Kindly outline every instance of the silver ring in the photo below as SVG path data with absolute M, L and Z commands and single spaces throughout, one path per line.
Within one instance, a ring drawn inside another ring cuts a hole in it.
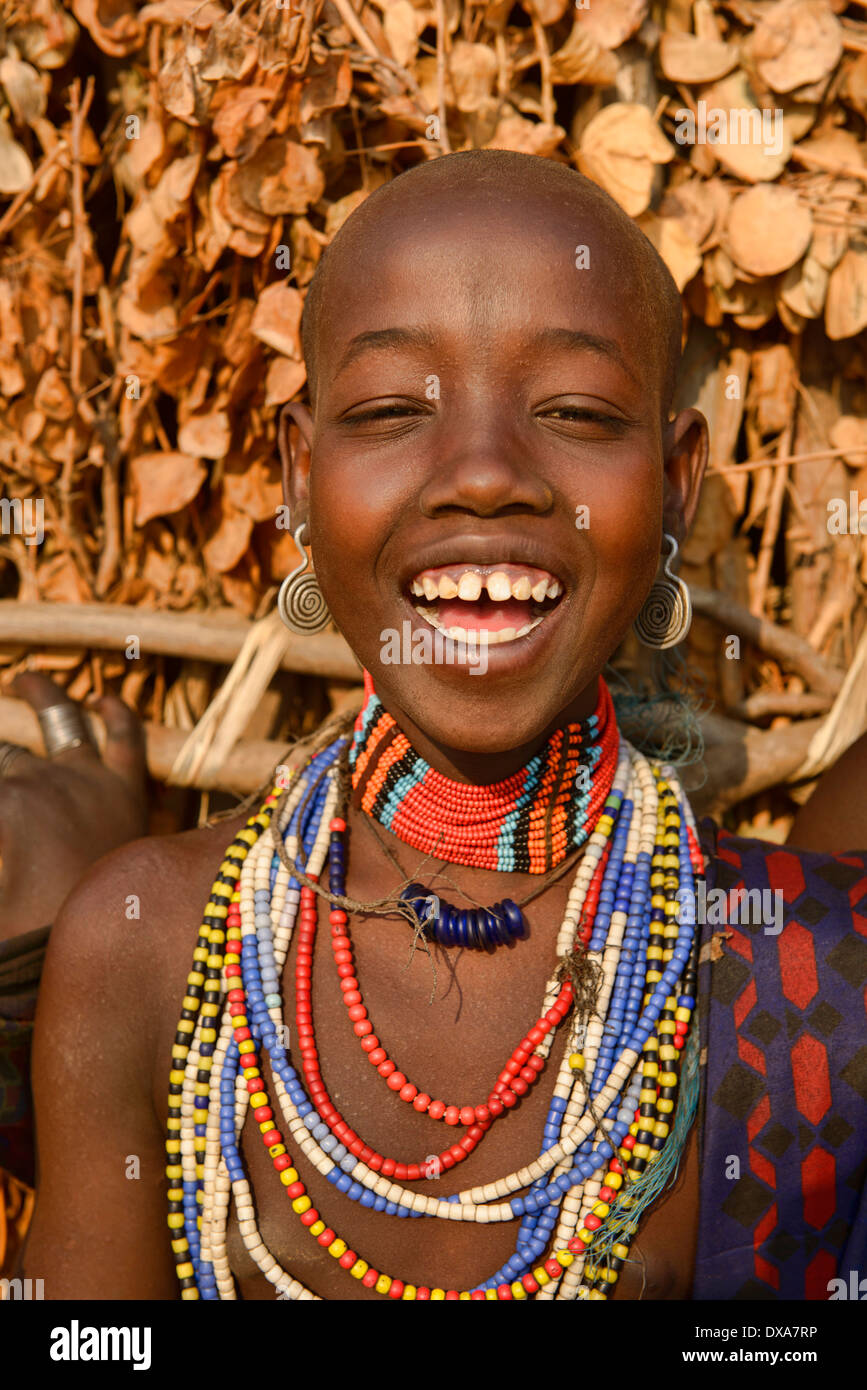
M 29 752 L 27 748 L 21 745 L 6 741 L 7 742 L 0 742 L 0 779 L 11 774 L 12 770 L 12 765 L 19 754 Z
M 47 758 L 80 746 L 89 741 L 86 726 L 79 710 L 75 705 L 59 704 L 36 711 L 42 732 Z

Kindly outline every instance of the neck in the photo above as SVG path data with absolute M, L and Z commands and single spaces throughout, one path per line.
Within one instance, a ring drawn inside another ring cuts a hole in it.
M 555 726 L 547 739 L 502 774 L 491 779 L 489 762 L 486 781 L 458 780 L 433 765 L 379 700 L 366 673 L 366 700 L 355 726 L 349 757 L 354 801 L 362 809 L 413 847 L 447 861 L 480 868 L 544 873 L 586 840 L 610 791 L 618 756 L 618 735 L 610 695 L 603 682 L 596 708 L 587 718 Z
M 377 694 L 411 744 L 415 752 L 435 770 L 451 780 L 469 785 L 484 786 L 502 781 L 519 771 L 544 748 L 556 731 L 586 721 L 598 707 L 600 693 L 599 678 L 596 678 L 529 741 L 503 751 L 491 752 L 457 749 L 433 738 L 404 711 Z M 369 674 L 365 671 L 365 701 L 369 698 L 373 685 Z

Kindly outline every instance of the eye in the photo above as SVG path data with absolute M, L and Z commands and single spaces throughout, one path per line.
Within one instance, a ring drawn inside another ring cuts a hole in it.
M 404 417 L 415 412 L 416 408 L 405 403 L 396 402 L 381 406 L 374 407 L 348 415 L 343 418 L 348 422 L 354 422 Z
M 598 423 L 616 425 L 626 423 L 616 417 L 604 412 L 582 407 L 570 406 L 562 406 L 545 412 L 546 417 L 560 418 L 572 420 L 579 420 L 591 423 Z
M 623 434 L 629 429 L 629 422 L 621 416 L 602 409 L 585 406 L 563 404 L 545 409 L 539 412 L 538 419 L 571 426 L 585 426 L 592 430 L 596 436 L 618 436 Z

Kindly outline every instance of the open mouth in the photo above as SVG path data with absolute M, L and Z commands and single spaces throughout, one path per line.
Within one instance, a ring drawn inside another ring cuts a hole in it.
M 533 567 L 508 563 L 485 565 L 457 563 L 424 570 L 413 577 L 409 587 L 410 600 L 417 613 L 429 624 L 453 640 L 494 646 L 515 641 L 531 633 L 560 603 L 564 590 L 559 580 L 549 572 Z

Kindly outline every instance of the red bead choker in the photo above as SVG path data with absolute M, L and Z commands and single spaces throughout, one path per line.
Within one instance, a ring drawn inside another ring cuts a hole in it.
M 501 782 L 484 785 L 459 783 L 434 770 L 415 750 L 377 697 L 370 675 L 365 671 L 365 702 L 357 720 L 349 755 L 354 803 L 411 847 L 444 861 L 503 872 L 546 873 L 586 841 L 601 813 L 612 784 L 618 758 L 619 738 L 610 692 L 600 677 L 598 705 L 590 719 L 559 728 L 525 767 Z

